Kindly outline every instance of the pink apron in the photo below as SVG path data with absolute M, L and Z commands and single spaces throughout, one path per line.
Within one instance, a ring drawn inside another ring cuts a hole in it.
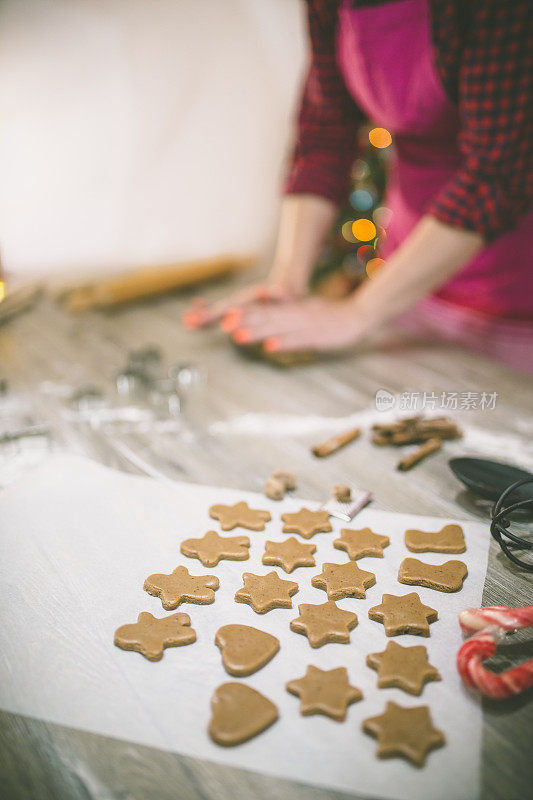
M 353 8 L 346 0 L 340 9 L 337 48 L 339 65 L 349 89 L 358 104 L 372 121 L 389 129 L 394 137 L 395 157 L 388 184 L 386 204 L 393 212 L 383 252 L 385 258 L 404 240 L 460 165 L 461 156 L 457 142 L 460 125 L 458 109 L 447 97 L 434 66 L 428 4 L 427 0 L 397 0 L 382 5 Z M 414 332 L 437 335 L 485 353 L 523 370 L 533 371 L 533 211 L 524 216 L 519 226 L 487 246 L 437 292 L 423 301 L 401 322 Z

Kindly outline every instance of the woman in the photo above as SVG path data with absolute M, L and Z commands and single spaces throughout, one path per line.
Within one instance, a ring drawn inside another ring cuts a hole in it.
M 240 343 L 262 341 L 266 351 L 345 349 L 397 316 L 414 331 L 435 333 L 533 373 L 533 166 L 533 28 L 529 0 L 341 0 L 307 0 L 312 55 L 299 116 L 298 136 L 283 202 L 276 256 L 266 284 L 249 288 L 212 307 L 199 299 L 185 315 L 184 322 L 190 329 L 218 322 Z M 394 212 L 386 234 L 385 265 L 373 278 L 340 303 L 306 296 L 309 276 L 325 237 L 346 194 L 350 167 L 356 155 L 357 127 L 366 118 L 392 131 L 395 151 L 385 203 Z

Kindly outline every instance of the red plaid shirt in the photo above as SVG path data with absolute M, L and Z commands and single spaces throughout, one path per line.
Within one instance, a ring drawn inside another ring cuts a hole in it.
M 531 0 L 430 0 L 435 67 L 449 96 L 458 106 L 462 126 L 457 143 L 463 156 L 459 169 L 435 199 L 428 212 L 446 224 L 477 231 L 490 240 L 513 227 L 530 205 L 533 197 L 533 17 Z M 344 200 L 348 189 L 350 168 L 357 151 L 357 130 L 364 117 L 349 93 L 337 65 L 335 50 L 338 0 L 307 0 L 311 58 L 299 113 L 297 138 L 285 191 L 289 193 L 312 193 L 340 202 Z M 383 0 L 352 0 L 354 5 L 374 5 Z

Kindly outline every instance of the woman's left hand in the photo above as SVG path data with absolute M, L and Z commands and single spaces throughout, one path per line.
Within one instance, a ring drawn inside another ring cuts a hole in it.
M 249 344 L 262 342 L 265 352 L 275 352 L 305 350 L 328 351 L 342 350 L 356 344 L 363 335 L 364 331 L 352 298 L 335 302 L 313 297 L 281 304 L 267 303 L 256 303 L 241 309 L 233 309 L 222 323 L 222 329 L 229 333 L 237 344 Z

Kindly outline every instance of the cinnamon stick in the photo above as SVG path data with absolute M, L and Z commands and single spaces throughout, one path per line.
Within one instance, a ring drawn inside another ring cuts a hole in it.
M 423 430 L 419 430 L 402 434 L 397 434 L 393 437 L 389 439 L 389 444 L 397 446 L 421 443 L 433 438 L 439 438 L 442 440 L 458 439 L 461 435 L 457 428 L 454 426 L 449 428 L 439 428 Z
M 444 417 L 439 417 L 424 419 L 420 417 L 414 417 L 387 424 L 377 424 L 373 426 L 373 443 L 380 446 L 389 444 L 395 446 L 421 443 L 433 438 L 439 438 L 443 440 L 460 438 L 462 433 L 454 422 Z
M 404 418 L 391 423 L 377 423 L 372 426 L 372 430 L 387 435 L 392 434 L 396 432 L 405 430 L 406 427 L 411 427 L 419 423 L 423 418 L 420 416 L 413 416 L 415 417 Z
M 391 443 L 390 439 L 388 437 L 381 435 L 374 435 L 372 438 L 372 443 L 378 446 L 383 446 L 390 445 Z
M 354 428 L 329 439 L 313 447 L 311 452 L 317 457 L 322 458 L 330 455 L 360 436 L 361 430 L 358 428 Z
M 406 456 L 398 462 L 397 467 L 398 471 L 406 471 L 410 469 L 430 454 L 439 450 L 442 446 L 442 439 L 435 437 L 428 440 L 412 453 Z

